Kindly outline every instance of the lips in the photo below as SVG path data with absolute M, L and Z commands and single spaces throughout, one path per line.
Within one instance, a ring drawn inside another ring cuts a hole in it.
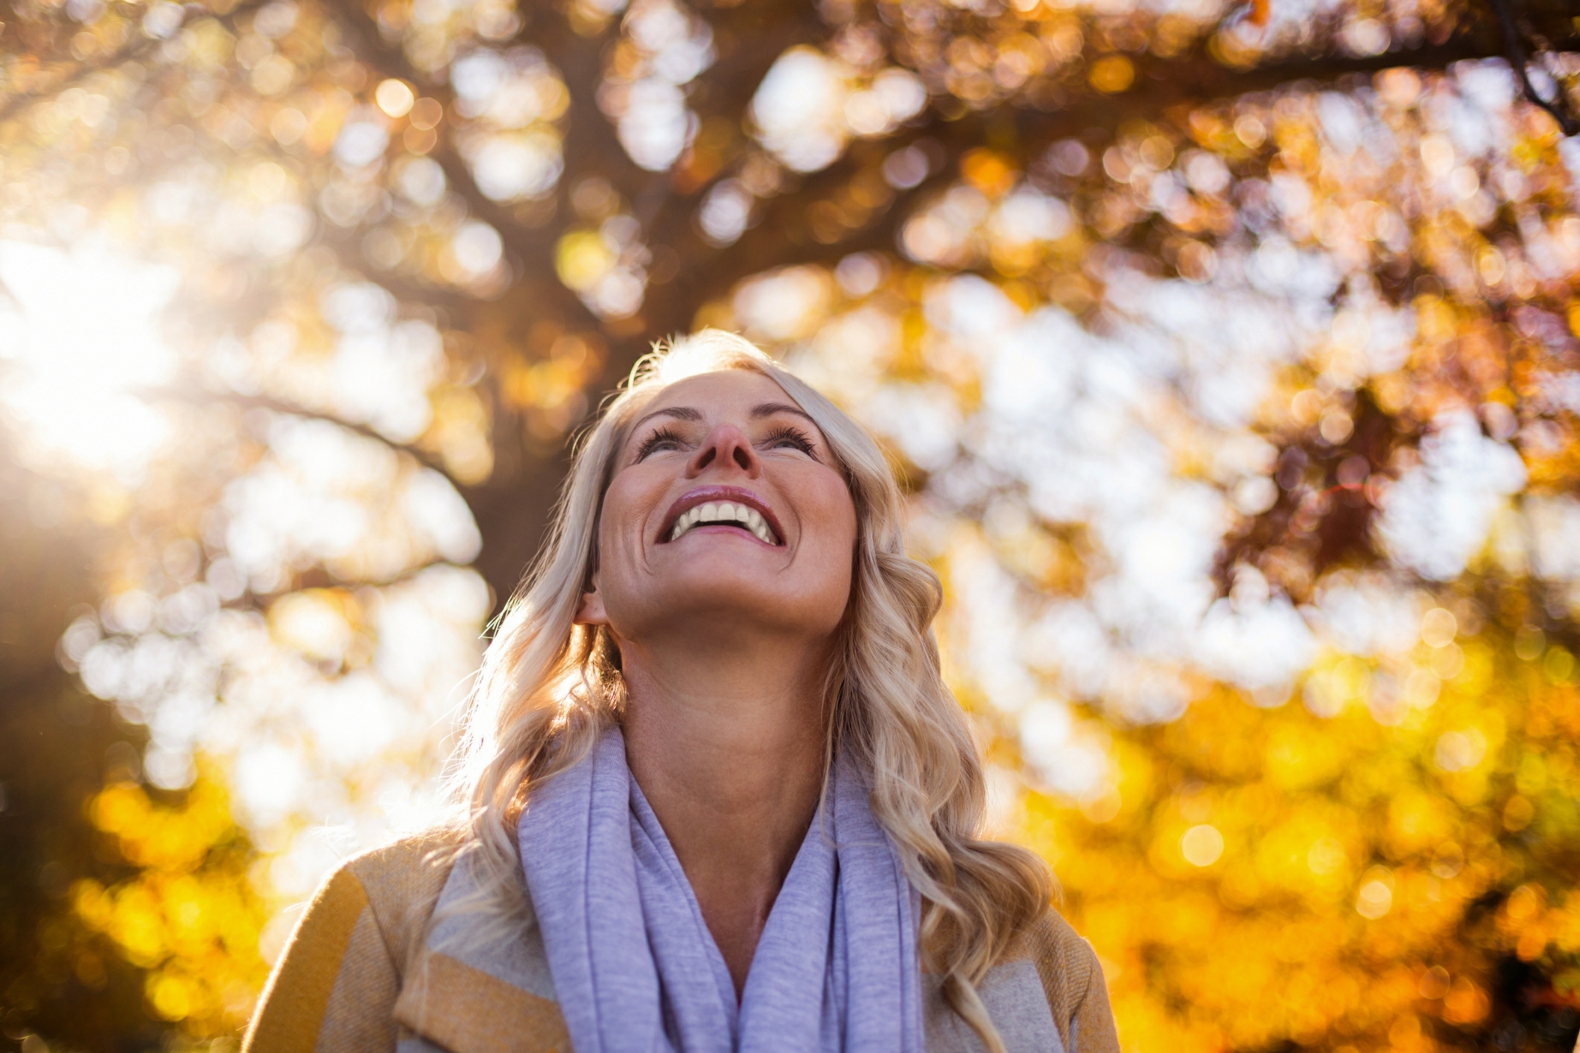
M 698 526 L 715 525 L 734 526 L 752 535 L 765 544 L 776 546 L 782 545 L 783 531 L 771 508 L 756 494 L 742 488 L 722 486 L 710 486 L 695 489 L 686 493 L 674 503 L 666 515 L 659 537 L 660 544 L 677 540 Z

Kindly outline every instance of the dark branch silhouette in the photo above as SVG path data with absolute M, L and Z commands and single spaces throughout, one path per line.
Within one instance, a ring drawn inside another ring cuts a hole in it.
M 1516 23 L 1510 0 L 1488 0 L 1497 14 L 1503 38 L 1507 60 L 1518 76 L 1525 98 L 1552 116 L 1566 137 L 1580 133 L 1580 121 L 1571 110 L 1561 84 L 1556 85 L 1556 98 L 1549 100 L 1537 90 L 1529 75 L 1529 60 L 1521 31 Z

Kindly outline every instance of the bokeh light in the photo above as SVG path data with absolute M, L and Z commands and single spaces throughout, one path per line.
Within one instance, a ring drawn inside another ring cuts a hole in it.
M 9 414 L 25 422 L 24 435 L 44 452 L 60 453 L 88 467 L 112 470 L 132 482 L 168 436 L 168 424 L 137 395 L 137 388 L 158 386 L 174 379 L 177 359 L 158 333 L 157 316 L 175 294 L 180 276 L 172 268 L 140 266 L 102 246 L 84 244 L 71 253 L 25 241 L 0 241 L 0 281 L 12 297 L 0 310 L 0 358 L 7 370 L 4 396 Z
M 18 851 L 15 889 L 42 891 L 36 967 L 0 991 L 7 1033 L 74 1048 L 110 1048 L 136 1020 L 172 1048 L 228 1049 L 305 898 L 336 861 L 437 816 L 440 776 L 488 624 L 532 555 L 575 429 L 652 340 L 709 323 L 747 333 L 831 395 L 880 436 L 905 484 L 910 549 L 940 573 L 945 671 L 987 751 L 991 832 L 1030 844 L 1055 864 L 1065 914 L 1100 954 L 1127 1051 L 1559 1049 L 1580 1029 L 1580 760 L 1580 338 L 1577 54 L 1568 12 L 1537 2 L 1520 9 L 1529 92 L 1499 31 L 1507 0 L 1431 4 L 786 2 L 382 0 L 370 4 L 69 2 L 18 4 L 0 39 L 0 417 L 15 568 L 47 551 L 81 583 L 0 610 L 0 658 L 70 679 L 117 739 L 34 856 Z M 49 1006 L 110 1003 L 121 969 L 139 985 L 115 1027 Z M 65 757 L 85 722 L 48 740 Z

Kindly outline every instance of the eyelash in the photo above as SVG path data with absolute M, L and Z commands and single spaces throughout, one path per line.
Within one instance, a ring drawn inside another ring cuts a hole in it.
M 639 461 L 643 460 L 661 444 L 667 442 L 672 443 L 677 447 L 681 445 L 681 438 L 672 429 L 665 427 L 656 431 L 646 438 L 639 446 L 636 459 Z
M 790 425 L 781 425 L 768 434 L 764 442 L 771 448 L 779 443 L 788 442 L 809 456 L 815 456 L 815 445 L 805 433 Z M 666 442 L 678 447 L 682 445 L 681 437 L 670 428 L 664 426 L 650 435 L 638 446 L 636 460 L 640 462 Z
M 770 447 L 786 440 L 809 456 L 814 455 L 815 445 L 805 433 L 790 425 L 782 425 L 767 435 L 767 442 Z

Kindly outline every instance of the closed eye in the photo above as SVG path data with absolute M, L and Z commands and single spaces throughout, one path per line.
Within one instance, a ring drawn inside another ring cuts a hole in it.
M 815 456 L 815 445 L 805 433 L 791 425 L 780 425 L 767 434 L 763 443 L 765 448 L 772 449 L 787 447 L 798 449 L 809 456 Z
M 683 446 L 680 436 L 670 428 L 665 427 L 659 429 L 650 435 L 639 445 L 635 459 L 640 462 L 652 453 L 664 449 L 679 449 Z

